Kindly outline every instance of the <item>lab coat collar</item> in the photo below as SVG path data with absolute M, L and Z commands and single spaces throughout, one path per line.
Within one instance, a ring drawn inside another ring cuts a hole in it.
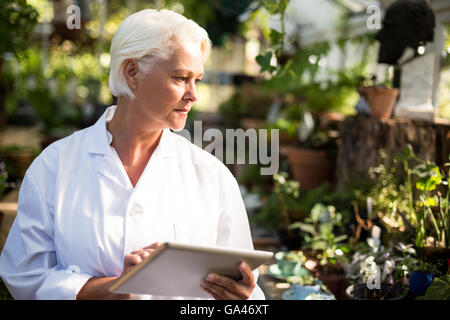
M 98 172 L 109 179 L 127 190 L 134 189 L 123 166 L 119 164 L 119 160 L 115 154 L 115 152 L 110 145 L 111 138 L 108 139 L 108 132 L 106 126 L 106 122 L 112 119 L 117 106 L 110 106 L 94 125 L 89 133 L 89 153 L 103 155 L 103 157 L 96 157 L 95 161 Z M 144 189 L 148 184 L 162 179 L 167 172 L 168 160 L 175 155 L 175 148 L 174 144 L 173 133 L 168 129 L 164 129 L 159 143 L 146 166 L 136 186 L 143 185 Z
M 99 154 L 106 155 L 111 153 L 111 149 L 108 137 L 108 132 L 106 128 L 106 123 L 111 120 L 116 110 L 117 106 L 113 105 L 113 106 L 108 107 L 101 117 L 97 121 L 90 129 L 89 136 L 89 147 L 88 149 L 89 153 Z M 167 158 L 175 156 L 174 143 L 172 133 L 169 128 L 164 129 L 159 143 L 152 156 L 154 155 L 158 157 Z

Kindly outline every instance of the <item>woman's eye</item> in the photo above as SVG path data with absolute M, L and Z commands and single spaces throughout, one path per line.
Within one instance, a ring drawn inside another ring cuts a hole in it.
M 185 81 L 186 82 L 187 81 L 187 77 L 175 77 L 176 80 L 181 81 Z

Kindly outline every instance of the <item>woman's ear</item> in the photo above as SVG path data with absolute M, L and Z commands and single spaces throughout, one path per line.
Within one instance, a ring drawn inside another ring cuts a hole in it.
M 137 81 L 138 67 L 138 63 L 136 59 L 126 59 L 124 63 L 124 75 L 127 83 L 130 89 L 134 91 L 137 89 Z

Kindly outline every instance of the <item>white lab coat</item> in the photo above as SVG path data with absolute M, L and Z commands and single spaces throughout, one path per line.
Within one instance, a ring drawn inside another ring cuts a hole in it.
M 13 296 L 17 299 L 73 299 L 90 277 L 117 276 L 121 274 L 125 254 L 158 241 L 175 241 L 203 245 L 212 245 L 248 249 L 253 249 L 252 241 L 246 212 L 237 182 L 228 169 L 215 157 L 168 129 L 164 130 L 159 143 L 134 189 L 117 154 L 110 144 L 112 138 L 106 127 L 106 122 L 111 120 L 117 107 L 113 106 L 108 108 L 95 125 L 79 131 L 50 145 L 34 161 L 26 173 L 19 193 L 18 212 L 0 258 L 0 275 Z M 265 299 L 258 285 L 253 292 L 251 299 Z M 255 282 L 259 274 L 255 271 Z

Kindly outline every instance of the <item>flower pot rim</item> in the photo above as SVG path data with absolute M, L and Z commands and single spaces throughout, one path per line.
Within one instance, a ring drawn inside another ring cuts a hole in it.
M 400 300 L 404 298 L 407 294 L 407 288 L 403 286 L 396 284 L 382 283 L 380 284 L 381 288 L 380 290 L 383 290 L 383 287 L 391 286 L 399 290 L 401 290 L 401 294 L 390 299 L 384 299 L 387 300 Z M 353 294 L 354 288 L 366 287 L 365 286 L 367 285 L 364 283 L 359 283 L 357 284 L 353 284 L 349 286 L 345 289 L 345 295 L 349 298 L 355 300 L 366 300 L 368 299 L 361 298 L 354 295 Z

